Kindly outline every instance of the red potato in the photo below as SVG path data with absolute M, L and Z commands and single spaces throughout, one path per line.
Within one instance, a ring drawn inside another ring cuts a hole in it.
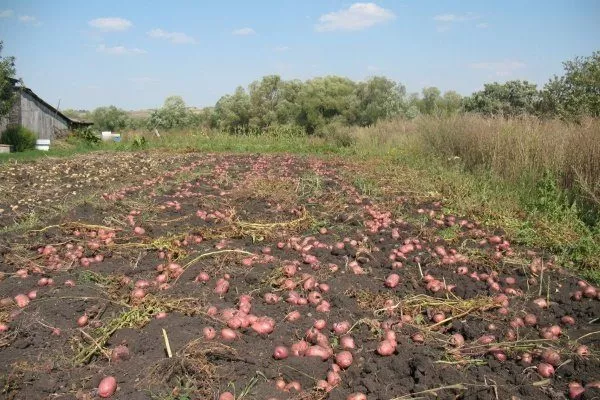
M 155 318 L 161 320 L 159 319 L 163 319 L 166 318 L 168 314 L 165 312 L 158 312 L 155 316 Z
M 355 347 L 355 342 L 351 335 L 345 335 L 340 338 L 340 344 L 342 348 L 347 350 L 354 349 Z
M 393 273 L 389 275 L 388 276 L 385 281 L 385 286 L 389 288 L 393 288 L 397 287 L 400 282 L 400 276 L 397 274 Z
M 392 355 L 395 351 L 396 347 L 396 343 L 389 340 L 382 340 L 378 345 L 377 349 L 377 353 L 382 356 L 388 356 Z
M 33 300 L 37 298 L 37 291 L 35 290 L 31 290 L 33 291 L 28 292 L 27 297 L 31 300 Z
M 9 326 L 8 325 L 4 323 L 0 323 L 0 333 L 7 332 L 9 330 Z
M 350 327 L 350 323 L 347 321 L 341 321 L 343 322 L 338 322 L 333 324 L 333 330 L 336 334 L 341 335 L 345 334 L 349 331 Z
M 216 330 L 212 327 L 206 327 L 204 328 L 203 329 L 203 335 L 205 339 L 209 340 L 213 340 L 216 336 Z
M 112 349 L 110 358 L 111 362 L 117 362 L 129 360 L 131 356 L 130 352 L 127 346 L 123 345 L 119 345 Z
M 217 282 L 214 291 L 214 293 L 222 296 L 228 292 L 230 284 L 226 279 L 222 278 L 220 278 Z
M 293 344 L 292 343 L 291 349 L 291 353 L 295 356 L 301 356 L 305 355 L 306 351 L 310 346 L 310 344 L 304 340 L 300 340 L 300 341 Z
M 262 317 L 257 319 L 251 324 L 251 328 L 258 333 L 262 335 L 266 335 L 272 333 L 274 329 L 275 325 L 275 321 L 268 317 Z
M 286 383 L 282 378 L 278 378 L 275 382 L 275 385 L 278 389 L 283 391 L 285 389 Z
M 523 319 L 524 324 L 528 326 L 535 326 L 537 323 L 537 317 L 533 314 L 527 314 Z
M 16 303 L 19 308 L 23 308 L 27 306 L 30 302 L 30 298 L 26 295 L 22 294 L 19 294 L 14 297 L 15 304 Z
M 297 381 L 291 381 L 285 386 L 284 391 L 287 392 L 288 392 L 292 391 L 301 392 L 301 384 Z
M 530 366 L 533 360 L 533 358 L 531 354 L 526 352 L 520 356 L 521 364 L 521 365 L 526 366 Z
M 197 276 L 194 281 L 197 282 L 205 283 L 209 281 L 210 280 L 210 276 L 205 272 L 200 272 Z
M 239 329 L 242 325 L 243 322 L 242 319 L 236 316 L 232 318 L 227 321 L 227 326 L 232 329 Z
M 284 346 L 276 346 L 274 350 L 273 357 L 274 359 L 279 360 L 285 359 L 289 356 L 289 352 L 287 348 Z
M 353 358 L 352 354 L 348 351 L 343 351 L 336 354 L 335 359 L 336 363 L 341 369 L 345 369 L 349 367 L 352 363 L 353 362 Z
M 318 305 L 322 300 L 322 296 L 319 292 L 313 291 L 309 293 L 308 298 L 308 302 L 313 305 Z
M 412 335 L 411 338 L 416 344 L 423 344 L 425 339 L 423 334 L 419 332 Z
M 465 341 L 465 340 L 462 334 L 458 333 L 454 333 L 450 338 L 450 344 L 451 344 L 456 347 L 460 347 L 464 345 Z
M 484 335 L 477 339 L 477 342 L 485 345 L 489 344 L 495 341 L 495 336 L 493 335 Z
M 79 317 L 77 321 L 77 324 L 79 327 L 83 327 L 87 325 L 88 323 L 89 317 L 85 314 L 80 317 Z
M 589 356 L 590 352 L 588 346 L 584 345 L 581 345 L 576 348 L 576 352 L 579 356 L 584 357 L 585 357 Z
M 595 298 L 597 294 L 597 289 L 592 286 L 588 286 L 583 289 L 583 296 L 589 298 Z
M 112 396 L 115 392 L 117 388 L 117 382 L 114 376 L 107 376 L 101 380 L 98 386 L 98 395 L 103 398 L 107 398 Z
M 553 366 L 547 363 L 542 363 L 538 364 L 537 369 L 538 373 L 544 378 L 548 378 L 552 376 L 553 376 L 555 371 Z
M 561 322 L 566 325 L 575 325 L 576 322 L 574 317 L 566 315 L 561 318 Z
M 438 313 L 434 313 L 432 317 L 432 321 L 435 323 L 439 323 L 443 321 L 445 318 L 445 314 L 442 312 L 436 312 Z
M 304 282 L 302 286 L 303 286 L 304 290 L 309 291 L 314 289 L 317 285 L 316 279 L 314 277 L 310 276 L 308 276 Z
M 551 365 L 555 367 L 559 365 L 561 361 L 560 356 L 560 355 L 557 351 L 550 349 L 544 349 L 544 350 L 541 355 L 542 360 L 546 363 Z
M 533 299 L 533 303 L 537 305 L 538 307 L 543 308 L 547 308 L 548 306 L 547 300 L 543 298 L 538 298 L 534 300 Z
M 320 320 L 316 320 L 313 325 L 315 329 L 321 330 L 325 328 L 326 326 L 326 321 L 322 319 L 318 319 Z
M 144 289 L 138 288 L 136 289 L 134 289 L 131 293 L 131 298 L 135 300 L 139 300 L 143 299 L 146 295 L 146 293 Z
M 301 314 L 299 311 L 295 310 L 286 315 L 285 320 L 292 322 L 296 321 L 301 318 Z
M 319 312 L 329 312 L 331 307 L 329 302 L 325 300 L 324 300 L 316 307 L 316 311 Z
M 228 342 L 237 339 L 237 333 L 233 330 L 229 328 L 223 328 L 221 331 L 221 337 L 224 341 Z
M 293 264 L 288 264 L 283 267 L 283 272 L 285 276 L 290 277 L 294 276 L 296 274 L 297 270 L 297 266 Z
M 272 293 L 266 293 L 263 297 L 264 300 L 267 304 L 272 305 L 278 303 L 281 299 L 281 297 L 276 294 Z
M 305 356 L 310 357 L 318 357 L 322 359 L 324 361 L 328 359 L 331 355 L 330 351 L 327 349 L 319 345 L 313 345 L 308 348 L 305 353 Z
M 135 282 L 135 287 L 138 288 L 142 289 L 147 288 L 150 286 L 150 282 L 146 280 L 139 280 Z
M 144 235 L 145 233 L 145 229 L 141 227 L 137 226 L 136 226 L 133 231 L 135 235 Z
M 228 392 L 224 392 L 219 396 L 219 400 L 235 400 L 235 396 L 232 393 Z
M 346 397 L 346 400 L 367 400 L 367 396 L 365 394 L 361 393 L 355 393 L 351 394 Z
M 339 373 L 340 372 L 330 370 L 327 374 L 327 381 L 330 385 L 335 386 L 339 385 L 341 382 L 341 377 Z
M 568 386 L 569 390 L 569 398 L 572 399 L 579 399 L 581 396 L 585 391 L 584 387 L 578 382 L 570 382 Z

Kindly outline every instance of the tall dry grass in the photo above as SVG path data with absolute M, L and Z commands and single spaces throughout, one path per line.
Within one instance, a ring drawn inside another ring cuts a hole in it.
M 411 121 L 399 120 L 386 121 L 367 128 L 352 128 L 348 131 L 354 136 L 359 144 L 383 147 L 410 144 L 423 153 L 459 160 L 466 169 L 473 171 L 487 171 L 515 184 L 534 185 L 549 174 L 555 178 L 562 189 L 567 191 L 586 207 L 600 208 L 600 119 L 586 119 L 577 124 L 556 120 L 544 120 L 534 117 L 525 117 L 512 119 L 483 117 L 476 115 L 462 114 L 448 117 L 423 116 Z

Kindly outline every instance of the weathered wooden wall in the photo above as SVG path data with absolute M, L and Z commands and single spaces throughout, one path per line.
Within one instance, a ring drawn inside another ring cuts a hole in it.
M 29 129 L 38 135 L 38 139 L 55 139 L 60 133 L 65 132 L 68 128 L 67 121 L 54 111 L 38 101 L 26 91 L 22 91 L 20 95 L 20 125 Z

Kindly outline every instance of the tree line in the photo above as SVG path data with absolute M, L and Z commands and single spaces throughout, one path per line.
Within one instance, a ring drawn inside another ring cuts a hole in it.
M 379 120 L 397 116 L 409 119 L 422 115 L 450 115 L 466 112 L 478 113 L 490 116 L 516 117 L 522 115 L 534 115 L 544 118 L 556 118 L 576 120 L 584 116 L 600 117 L 600 50 L 587 57 L 579 57 L 564 63 L 564 75 L 551 78 L 541 89 L 536 84 L 521 80 L 485 84 L 483 89 L 465 97 L 454 91 L 441 92 L 437 87 L 426 87 L 419 93 L 408 94 L 404 85 L 382 76 L 376 76 L 360 82 L 337 76 L 328 76 L 305 80 L 283 80 L 280 76 L 270 75 L 252 83 L 246 88 L 240 86 L 235 91 L 220 98 L 214 106 L 198 110 L 190 110 L 180 96 L 168 97 L 161 108 L 154 110 L 146 118 L 133 118 L 125 111 L 112 106 L 98 108 L 91 112 L 77 115 L 92 120 L 97 128 L 116 131 L 124 129 L 153 129 L 166 130 L 177 128 L 204 127 L 218 129 L 232 133 L 257 133 L 284 127 L 291 132 L 321 135 L 326 135 L 337 127 L 350 125 L 365 126 L 371 125 Z

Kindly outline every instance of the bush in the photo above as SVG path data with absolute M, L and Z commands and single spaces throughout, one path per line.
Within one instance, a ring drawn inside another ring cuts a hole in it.
M 7 128 L 2 134 L 0 138 L 0 143 L 9 145 L 13 145 L 15 151 L 20 152 L 31 149 L 35 148 L 37 138 L 35 134 L 31 131 L 23 127 L 18 126 Z
M 76 139 L 84 142 L 89 145 L 95 145 L 100 143 L 101 139 L 96 135 L 91 127 L 81 128 L 76 130 L 72 132 L 71 136 Z

